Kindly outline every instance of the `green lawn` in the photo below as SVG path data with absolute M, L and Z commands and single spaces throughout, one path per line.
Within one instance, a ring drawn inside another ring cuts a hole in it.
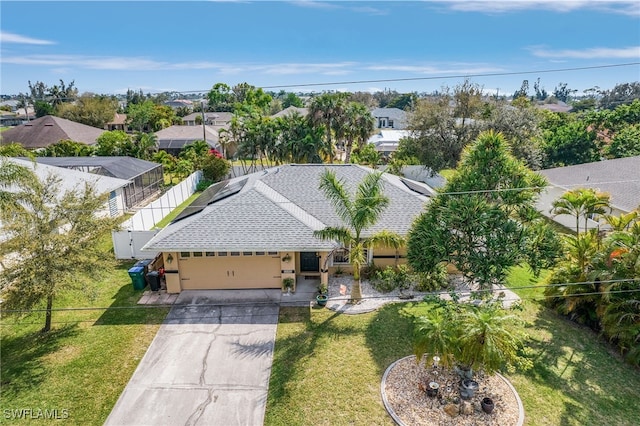
M 421 307 L 414 304 L 403 305 L 389 305 L 374 313 L 355 316 L 339 315 L 325 309 L 282 309 L 278 328 L 265 425 L 393 425 L 381 402 L 380 379 L 390 363 L 411 353 L 411 321 L 407 314 Z M 518 391 L 525 407 L 527 425 L 637 425 L 638 413 L 637 399 L 640 394 L 640 372 L 626 364 L 589 330 L 565 320 L 543 307 L 535 300 L 543 294 L 540 288 L 515 289 L 524 298 L 522 315 L 531 338 L 527 345 L 535 366 L 527 372 L 506 374 Z M 511 287 L 529 287 L 536 282 L 524 268 L 515 268 L 509 279 Z
M 103 424 L 168 312 L 166 308 L 148 308 L 120 309 L 134 306 L 143 292 L 134 290 L 127 272 L 132 262 L 125 262 L 109 273 L 109 277 L 87 284 L 86 290 L 66 293 L 55 301 L 54 308 L 73 307 L 89 307 L 95 310 L 56 311 L 53 315 L 53 330 L 44 336 L 38 332 L 44 324 L 44 313 L 38 313 L 17 321 L 4 315 L 1 320 L 1 410 L 33 409 L 67 411 L 69 417 L 63 423 L 82 425 L 99 425 Z M 24 424 L 25 420 L 6 419 L 7 413 L 3 410 L 1 423 L 13 423 Z M 40 419 L 39 424 L 47 424 Z
M 196 192 L 193 194 L 182 203 L 174 209 L 166 216 L 153 227 L 155 228 L 164 228 L 173 220 L 201 194 L 201 192 Z

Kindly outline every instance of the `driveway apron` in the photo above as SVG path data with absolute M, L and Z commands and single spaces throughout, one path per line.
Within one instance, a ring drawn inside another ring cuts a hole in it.
M 277 304 L 258 304 L 231 304 L 225 305 L 203 304 L 174 305 L 109 416 L 105 425 L 185 425 L 230 426 L 235 425 L 258 426 L 263 424 L 279 309 Z

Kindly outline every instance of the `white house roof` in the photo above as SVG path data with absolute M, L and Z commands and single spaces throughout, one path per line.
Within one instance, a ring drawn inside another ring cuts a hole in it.
M 92 184 L 98 194 L 108 193 L 117 189 L 127 186 L 130 182 L 126 180 L 88 173 L 76 170 L 53 166 L 16 158 L 9 158 L 9 160 L 15 163 L 32 169 L 41 180 L 46 178 L 52 174 L 60 178 L 60 196 L 68 191 L 78 190 L 86 183 Z
M 621 158 L 538 171 L 546 177 L 551 185 L 567 190 L 579 188 L 591 188 L 611 194 L 611 205 L 622 211 L 629 212 L 640 206 L 640 156 Z
M 237 191 L 209 204 L 200 211 L 170 224 L 156 235 L 142 250 L 149 251 L 222 251 L 246 250 L 251 251 L 284 250 L 298 251 L 329 250 L 337 245 L 333 242 L 320 240 L 313 236 L 314 231 L 329 226 L 341 225 L 333 207 L 319 189 L 320 175 L 327 169 L 332 169 L 352 192 L 366 175 L 375 171 L 356 165 L 311 165 L 285 165 L 228 181 L 229 188 L 235 186 Z M 367 235 L 386 229 L 406 236 L 415 218 L 423 211 L 425 203 L 433 192 L 426 184 L 407 180 L 385 173 L 383 180 L 384 193 L 390 198 L 390 204 L 373 227 L 367 230 Z
M 386 144 L 395 144 L 397 145 L 402 138 L 410 137 L 410 131 L 406 130 L 380 130 L 368 139 L 368 143 L 372 143 L 376 146 Z

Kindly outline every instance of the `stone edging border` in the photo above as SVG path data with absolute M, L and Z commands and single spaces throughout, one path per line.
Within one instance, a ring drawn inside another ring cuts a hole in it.
M 384 406 L 388 413 L 398 426 L 406 426 L 402 420 L 396 415 L 386 397 L 385 386 L 387 377 L 390 372 L 397 363 L 408 358 L 415 358 L 415 355 L 409 355 L 393 362 L 384 372 L 381 383 L 381 394 Z M 524 408 L 518 393 L 510 382 L 505 377 L 498 373 L 494 373 L 506 383 L 513 393 L 516 399 L 518 407 L 518 421 L 516 426 L 522 426 L 524 423 Z

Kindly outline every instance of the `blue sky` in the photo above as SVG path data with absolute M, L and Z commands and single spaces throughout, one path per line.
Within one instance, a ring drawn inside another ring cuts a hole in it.
M 0 94 L 28 92 L 28 81 L 41 81 L 48 85 L 73 81 L 80 92 L 123 93 L 130 89 L 147 92 L 176 91 L 206 91 L 219 81 L 233 86 L 244 81 L 267 90 L 308 91 L 337 90 L 361 91 L 390 90 L 428 92 L 460 84 L 466 76 L 489 92 L 512 94 L 528 78 L 531 89 L 536 78 L 549 93 L 561 82 L 580 92 L 595 86 L 608 90 L 619 83 L 640 81 L 640 1 L 414 1 L 179 1 L 107 1 L 38 2 L 1 0 Z M 552 70 L 606 66 L 631 63 L 636 65 L 581 70 L 542 72 Z M 318 83 L 333 83 L 315 86 L 283 87 Z M 357 83 L 364 80 L 398 80 Z

